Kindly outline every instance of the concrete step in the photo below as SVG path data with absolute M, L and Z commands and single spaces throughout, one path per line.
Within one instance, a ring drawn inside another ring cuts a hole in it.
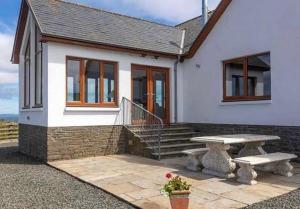
M 171 150 L 175 151 L 175 149 L 179 148 L 181 150 L 190 149 L 190 147 L 194 147 L 197 146 L 197 147 L 201 145 L 204 147 L 205 145 L 197 143 L 193 143 L 191 142 L 192 143 L 188 143 L 172 144 L 165 144 L 160 146 L 161 150 L 169 149 L 173 149 Z M 150 147 L 146 147 L 149 149 L 158 149 L 158 146 L 152 146 Z
M 160 155 L 161 155 L 161 159 L 165 159 L 170 158 L 179 157 L 188 156 L 185 154 L 181 152 L 184 150 L 177 150 L 173 151 L 162 151 Z M 151 154 L 156 158 L 158 158 L 159 155 L 158 152 L 155 152 Z M 198 147 L 194 147 L 195 149 L 197 148 L 201 148 L 203 147 L 202 145 Z
M 191 128 L 187 127 L 167 127 L 169 128 L 164 128 L 161 130 L 162 134 L 174 133 L 183 132 L 192 132 L 193 130 Z M 144 130 L 140 131 L 136 131 L 137 134 L 142 135 L 149 135 L 153 133 L 157 133 L 157 130 Z
M 186 137 L 188 138 L 177 138 L 163 139 L 161 140 L 161 144 L 169 144 L 180 143 L 191 142 L 190 138 L 191 139 L 192 138 Z M 148 143 L 155 143 L 158 141 L 156 140 L 147 140 Z
M 193 132 L 188 132 L 176 133 L 178 132 L 174 133 L 169 133 L 163 134 L 161 135 L 162 139 L 183 138 L 191 138 L 196 136 L 200 134 L 201 133 L 197 132 L 191 131 Z M 152 135 L 137 135 L 138 137 L 145 138 L 150 138 L 154 136 Z

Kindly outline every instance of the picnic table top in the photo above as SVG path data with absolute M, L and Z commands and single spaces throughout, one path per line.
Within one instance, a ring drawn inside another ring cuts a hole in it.
M 212 143 L 231 144 L 249 143 L 254 142 L 261 142 L 273 140 L 278 140 L 281 138 L 277 136 L 266 135 L 248 134 L 235 134 L 231 135 L 223 135 L 209 136 L 195 137 L 190 140 L 193 141 L 205 143 Z

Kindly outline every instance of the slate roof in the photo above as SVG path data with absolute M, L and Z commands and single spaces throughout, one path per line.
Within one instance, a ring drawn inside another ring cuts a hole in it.
M 27 0 L 32 11 L 37 21 L 43 35 L 73 39 L 81 41 L 86 41 L 94 43 L 104 44 L 129 48 L 146 50 L 171 54 L 179 54 L 179 50 L 182 37 L 182 30 L 178 27 L 174 27 L 156 23 L 136 18 L 118 14 L 105 11 L 59 0 Z
M 192 19 L 182 23 L 179 24 L 175 27 L 184 30 L 186 30 L 185 36 L 183 53 L 184 53 L 188 52 L 190 48 L 195 41 L 204 26 L 202 22 L 202 16 L 199 16 Z M 214 12 L 209 12 L 208 17 L 210 18 L 213 13 Z

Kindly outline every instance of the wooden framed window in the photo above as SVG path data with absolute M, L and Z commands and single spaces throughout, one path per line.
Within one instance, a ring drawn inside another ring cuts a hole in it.
M 118 107 L 118 65 L 116 62 L 99 60 L 82 58 L 71 57 L 67 57 L 66 66 L 66 76 L 67 106 L 75 106 L 98 107 Z
M 30 34 L 29 36 L 26 47 L 25 51 L 24 62 L 24 91 L 23 108 L 25 109 L 30 108 L 30 67 L 31 63 L 30 54 Z
M 267 53 L 262 53 L 229 60 L 223 62 L 223 102 L 240 101 L 266 100 L 271 100 L 271 65 L 270 52 L 265 52 Z
M 34 75 L 35 79 L 34 83 L 35 87 L 34 104 L 34 108 L 42 107 L 43 106 L 42 101 L 42 52 L 43 46 L 42 42 L 39 41 L 40 38 L 39 37 L 40 35 L 37 27 L 35 27 L 35 68 Z

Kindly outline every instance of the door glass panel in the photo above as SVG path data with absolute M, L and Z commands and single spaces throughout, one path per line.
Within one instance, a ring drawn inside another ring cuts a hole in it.
M 85 102 L 88 103 L 99 103 L 99 82 L 100 76 L 99 67 L 99 63 L 98 61 L 86 60 L 85 63 L 85 89 L 86 87 Z
M 162 72 L 158 72 L 154 71 L 152 75 L 153 77 L 153 113 L 159 117 L 161 118 L 165 118 L 166 116 L 166 73 Z
M 147 72 L 144 70 L 134 70 L 132 71 L 133 93 L 133 102 L 141 106 L 146 109 L 147 109 L 148 104 L 147 101 Z

